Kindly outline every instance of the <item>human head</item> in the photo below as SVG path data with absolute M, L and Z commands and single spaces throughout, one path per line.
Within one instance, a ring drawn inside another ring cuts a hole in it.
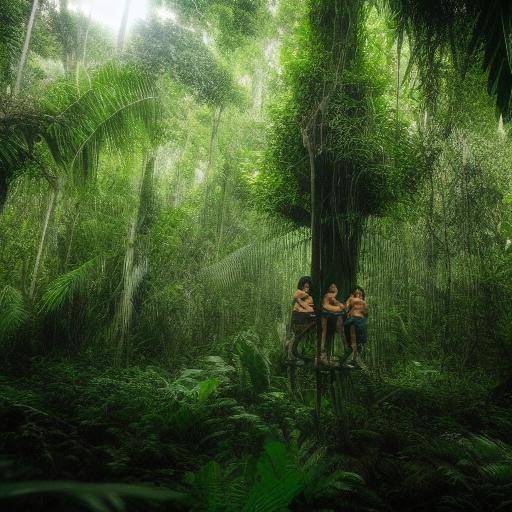
M 332 293 L 336 294 L 338 293 L 338 289 L 336 284 L 335 283 L 331 283 L 328 288 L 327 291 L 327 293 Z
M 297 289 L 302 290 L 308 293 L 311 289 L 312 282 L 310 277 L 308 276 L 304 276 L 299 279 L 299 281 L 297 287 Z
M 353 296 L 359 295 L 364 301 L 365 299 L 365 292 L 363 288 L 359 286 L 357 286 L 353 289 L 352 293 L 352 297 Z

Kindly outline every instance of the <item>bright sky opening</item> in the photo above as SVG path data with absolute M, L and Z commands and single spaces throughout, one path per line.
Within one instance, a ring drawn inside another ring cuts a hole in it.
M 69 5 L 70 10 L 81 11 L 85 16 L 90 14 L 94 20 L 106 26 L 115 32 L 119 29 L 126 0 L 72 0 Z M 146 17 L 149 11 L 149 0 L 132 0 L 130 6 L 128 22 L 128 28 L 135 22 Z

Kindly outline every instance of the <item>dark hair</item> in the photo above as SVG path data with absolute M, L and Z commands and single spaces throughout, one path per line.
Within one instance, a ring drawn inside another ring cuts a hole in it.
M 363 288 L 359 286 L 355 286 L 353 290 L 352 291 L 351 295 L 354 295 L 356 291 L 360 291 L 362 293 L 362 297 L 364 301 L 365 299 L 365 292 Z
M 311 277 L 307 276 L 304 276 L 299 279 L 297 287 L 298 289 L 303 290 L 304 286 L 307 284 L 309 284 L 310 288 L 312 287 L 312 282 Z
M 338 288 L 337 284 L 334 282 L 330 282 L 328 286 L 325 289 L 325 294 L 329 293 L 329 288 L 333 285 L 337 287 L 335 288 Z M 338 291 L 339 293 L 339 288 Z

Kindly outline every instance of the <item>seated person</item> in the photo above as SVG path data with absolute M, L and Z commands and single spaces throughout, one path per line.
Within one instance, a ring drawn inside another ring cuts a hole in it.
M 288 344 L 288 358 L 292 359 L 297 356 L 297 344 L 301 335 L 308 331 L 314 326 L 315 314 L 313 299 L 309 293 L 311 289 L 311 277 L 305 276 L 298 281 L 297 289 L 294 293 L 292 302 L 293 306 L 292 311 L 292 327 L 295 334 L 293 338 Z
M 346 360 L 351 354 L 353 361 L 357 361 L 363 352 L 364 346 L 367 340 L 367 324 L 368 306 L 365 300 L 365 293 L 362 288 L 356 287 L 347 301 L 347 317 L 344 323 L 344 327 L 346 339 L 348 346 L 348 351 L 345 358 Z
M 299 280 L 298 287 L 293 296 L 293 307 L 292 311 L 296 313 L 304 313 L 307 315 L 295 315 L 298 320 L 303 318 L 308 319 L 314 312 L 313 299 L 309 294 L 311 286 L 311 281 L 309 277 L 305 276 Z
M 329 356 L 328 352 L 330 347 L 326 347 L 327 330 L 329 318 L 330 319 L 335 322 L 335 329 L 342 338 L 343 334 L 343 318 L 345 307 L 346 306 L 337 299 L 338 289 L 336 283 L 331 283 L 323 298 L 321 318 L 322 326 L 322 334 L 320 352 L 320 361 L 325 364 L 329 364 Z

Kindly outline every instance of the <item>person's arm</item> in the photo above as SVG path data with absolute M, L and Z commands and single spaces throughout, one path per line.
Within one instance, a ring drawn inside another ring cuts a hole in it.
M 305 292 L 298 290 L 294 295 L 294 300 L 298 303 L 301 308 L 307 309 L 309 306 L 305 299 L 307 299 L 309 295 Z
M 329 306 L 331 306 L 327 309 L 332 312 L 336 313 L 340 312 L 343 308 L 341 303 L 332 295 L 333 296 L 329 296 L 328 301 Z

